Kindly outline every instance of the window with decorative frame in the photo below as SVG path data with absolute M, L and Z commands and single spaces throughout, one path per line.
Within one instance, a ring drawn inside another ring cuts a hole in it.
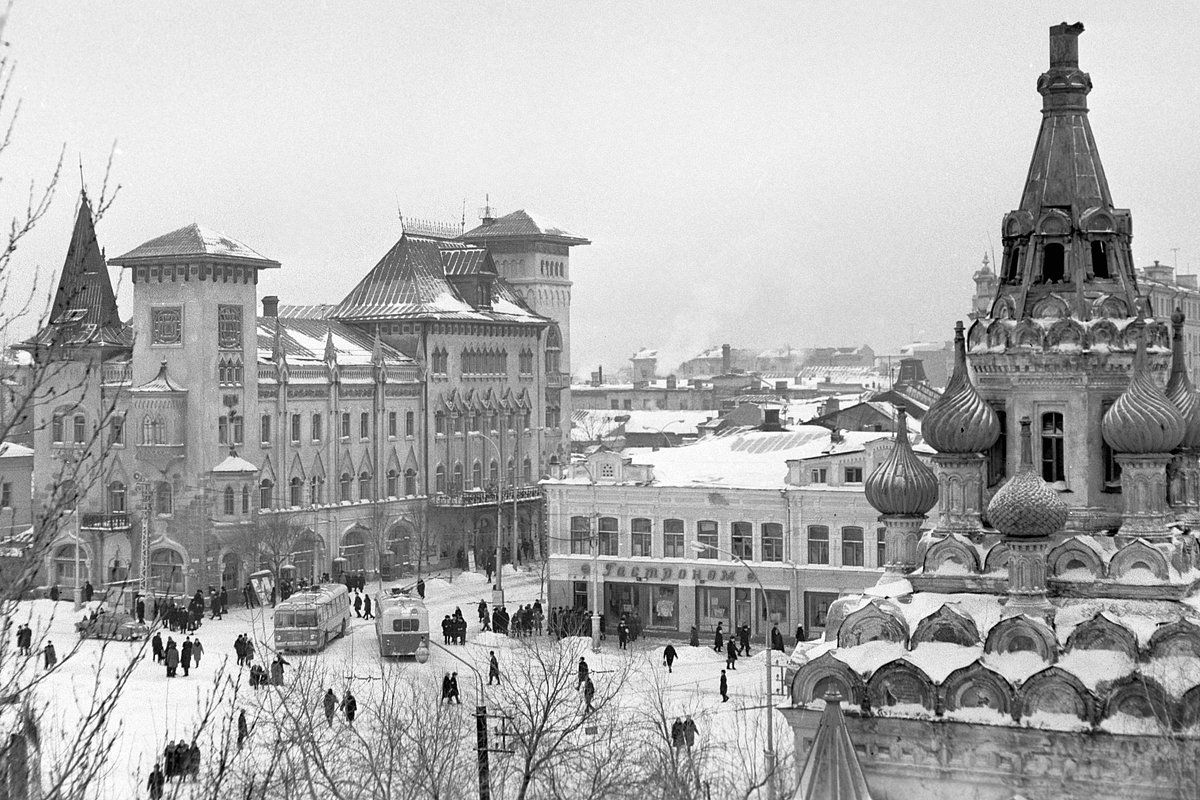
M 178 307 L 151 308 L 151 345 L 178 345 L 182 343 L 182 309 Z
M 222 349 L 242 349 L 243 344 L 242 325 L 242 307 L 237 305 L 223 305 L 218 305 L 218 346 Z

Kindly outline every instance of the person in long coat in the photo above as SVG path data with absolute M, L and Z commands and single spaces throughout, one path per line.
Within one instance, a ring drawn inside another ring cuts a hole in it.
M 193 646 L 190 636 L 183 643 L 180 655 L 180 665 L 183 669 L 184 677 L 188 676 L 192 660 Z
M 162 771 L 159 763 L 155 763 L 154 767 L 149 776 L 147 786 L 151 800 L 162 800 L 165 781 L 165 777 Z
M 335 713 L 338 707 L 338 699 L 332 688 L 329 688 L 324 696 L 323 701 L 324 712 L 329 726 L 332 726 L 332 721 Z
M 52 642 L 48 641 L 44 647 L 43 653 L 44 655 L 44 665 L 46 670 L 50 670 L 57 664 L 57 658 L 56 651 Z
M 347 689 L 346 693 L 341 703 L 341 707 L 345 712 L 347 722 L 352 725 L 357 711 L 357 702 L 351 691 Z
M 442 683 L 442 701 L 443 703 L 447 702 L 450 696 L 450 677 L 448 673 L 444 675 Z
M 728 687 L 726 671 L 722 670 L 720 675 L 719 686 L 719 691 L 722 698 L 722 702 L 728 702 Z
M 156 663 L 162 663 L 164 656 L 163 644 L 161 636 L 159 632 L 155 632 L 155 633 L 151 640 L 152 651 L 152 655 Z
M 726 643 L 726 649 L 727 669 L 733 670 L 737 669 L 735 665 L 738 658 L 737 649 L 732 638 Z
M 137 618 L 139 623 L 144 624 L 145 622 L 145 610 L 146 612 L 145 600 L 139 595 L 135 606 Z
M 200 666 L 201 656 L 203 655 L 204 649 L 199 639 L 197 638 L 192 641 L 192 657 L 194 665 L 198 668 Z
M 288 663 L 283 659 L 281 655 L 277 655 L 271 666 L 271 675 L 272 683 L 277 686 L 282 686 L 284 677 L 284 668 Z
M 243 744 L 249 733 L 249 727 L 246 718 L 245 710 L 243 708 L 239 713 L 237 725 L 238 732 L 237 735 L 237 745 L 239 752 L 242 748 Z
M 772 649 L 782 652 L 784 651 L 784 641 L 781 633 L 779 630 L 777 625 L 773 625 L 771 633 L 771 645 Z
M 700 644 L 697 627 L 693 625 L 691 626 L 689 642 L 690 646 L 694 647 L 698 647 Z
M 363 619 L 373 619 L 374 617 L 372 610 L 372 602 L 369 594 L 365 594 L 363 602 Z
M 362 611 L 363 603 L 361 595 L 360 596 L 356 590 L 353 604 L 356 617 L 362 617 Z
M 179 652 L 173 640 L 168 639 L 168 641 L 164 656 L 167 677 L 175 677 L 177 668 L 179 664 Z
M 724 646 L 724 638 L 722 628 L 722 623 L 719 622 L 714 633 L 714 651 L 720 653 Z
M 668 668 L 669 673 L 673 671 L 673 664 L 677 657 L 676 651 L 672 644 L 668 643 L 664 649 L 664 663 Z

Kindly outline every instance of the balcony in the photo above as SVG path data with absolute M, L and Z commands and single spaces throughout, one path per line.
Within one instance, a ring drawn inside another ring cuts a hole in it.
M 83 530 L 106 531 L 122 531 L 129 530 L 131 526 L 127 512 L 82 512 L 80 520 L 80 526 Z
M 437 494 L 430 497 L 430 503 L 436 506 L 465 508 L 494 507 L 499 503 L 506 504 L 514 502 L 514 489 L 510 487 L 500 491 L 479 489 L 464 490 L 453 494 Z M 515 503 L 542 501 L 542 492 L 540 486 L 525 486 L 515 488 Z

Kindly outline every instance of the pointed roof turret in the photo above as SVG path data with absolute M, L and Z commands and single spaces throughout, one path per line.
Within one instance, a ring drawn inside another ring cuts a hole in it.
M 807 756 L 793 800 L 870 800 L 871 796 L 866 779 L 847 729 L 841 707 L 842 695 L 835 690 L 824 695 L 825 707 Z
M 1188 374 L 1185 358 L 1185 348 L 1183 332 L 1185 316 L 1180 308 L 1176 308 L 1171 318 L 1173 327 L 1172 364 L 1171 375 L 1165 390 L 1165 394 L 1179 410 L 1185 421 L 1185 434 L 1181 445 L 1190 448 L 1200 447 L 1200 399 L 1196 395 Z

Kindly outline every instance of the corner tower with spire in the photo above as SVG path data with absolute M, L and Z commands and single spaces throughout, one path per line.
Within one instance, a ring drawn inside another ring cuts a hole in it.
M 1121 464 L 1100 433 L 1104 414 L 1128 384 L 1137 340 L 1145 336 L 1148 372 L 1156 380 L 1165 380 L 1171 334 L 1165 320 L 1153 319 L 1148 303 L 1139 295 L 1131 254 L 1132 219 L 1129 210 L 1115 207 L 1088 118 L 1087 97 L 1092 87 L 1091 77 L 1079 68 L 1079 39 L 1083 25 L 1062 23 L 1049 28 L 1049 69 L 1038 78 L 1037 89 L 1042 98 L 1042 121 L 1018 208 L 1005 214 L 1002 224 L 1003 250 L 995 292 L 988 309 L 971 324 L 967 338 L 969 358 L 980 394 L 995 410 L 1000 422 L 1000 436 L 987 454 L 987 493 L 993 493 L 1018 464 L 1019 448 L 1014 422 L 1028 416 L 1032 422 L 1033 462 L 1042 478 L 1059 491 L 1071 510 L 1068 528 L 1089 532 L 1117 526 L 1120 512 Z

